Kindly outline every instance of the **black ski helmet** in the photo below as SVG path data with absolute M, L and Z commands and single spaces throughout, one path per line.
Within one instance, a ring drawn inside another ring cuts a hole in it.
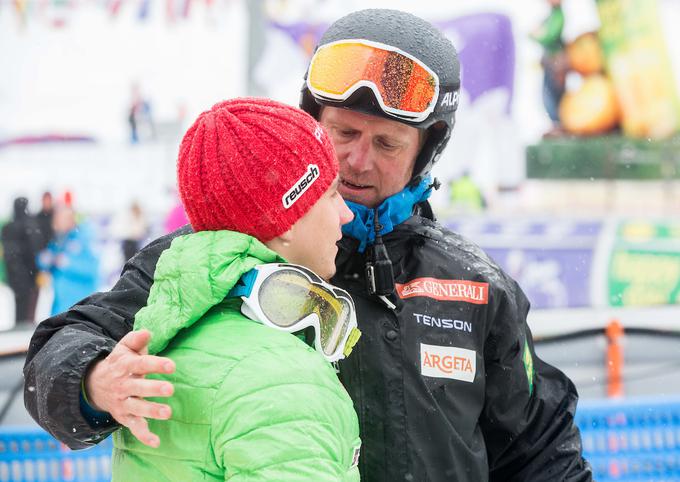
M 428 130 L 428 136 L 416 160 L 412 176 L 412 182 L 416 183 L 429 173 L 449 140 L 454 124 L 460 86 L 460 67 L 457 53 L 451 42 L 433 25 L 418 17 L 405 12 L 387 9 L 366 9 L 349 14 L 334 22 L 326 31 L 316 47 L 315 52 L 320 46 L 341 40 L 360 39 L 376 42 L 395 47 L 418 59 L 436 73 L 439 78 L 439 91 L 434 111 L 423 121 L 415 122 L 393 117 L 382 110 L 371 89 L 362 87 L 344 102 L 338 102 L 315 98 L 308 88 L 306 82 L 307 76 L 306 72 L 301 92 L 300 107 L 318 120 L 321 105 L 345 108 L 398 121 L 417 128 Z

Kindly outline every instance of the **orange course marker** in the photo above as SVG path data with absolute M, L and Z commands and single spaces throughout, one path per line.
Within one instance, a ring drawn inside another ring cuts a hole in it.
M 612 319 L 606 328 L 606 334 L 608 342 L 607 355 L 606 359 L 608 380 L 607 387 L 607 397 L 623 397 L 623 392 L 622 371 L 624 362 L 623 357 L 623 348 L 621 344 L 621 339 L 624 335 L 624 329 L 618 320 Z

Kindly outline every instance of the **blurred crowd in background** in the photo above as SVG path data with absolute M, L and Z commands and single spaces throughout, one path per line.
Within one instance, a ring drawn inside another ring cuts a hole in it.
M 18 322 L 33 322 L 62 311 L 102 287 L 104 274 L 100 269 L 100 260 L 103 254 L 102 243 L 112 243 L 119 247 L 119 253 L 112 253 L 119 268 L 137 253 L 150 236 L 174 230 L 187 223 L 182 205 L 178 203 L 168 214 L 163 224 L 152 229 L 141 205 L 135 201 L 125 210 L 104 221 L 95 217 L 82 215 L 77 209 L 73 194 L 68 190 L 56 196 L 50 191 L 42 193 L 40 209 L 32 210 L 27 197 L 19 197 L 13 200 L 13 211 L 10 216 L 0 218 L 2 263 L 0 263 L 0 282 L 6 283 L 13 293 L 14 303 L 13 318 Z M 3 326 L 9 325 L 3 319 Z

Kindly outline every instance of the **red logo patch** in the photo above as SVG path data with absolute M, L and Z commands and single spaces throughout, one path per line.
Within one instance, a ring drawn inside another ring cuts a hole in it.
M 462 301 L 477 304 L 488 304 L 488 283 L 470 281 L 466 280 L 443 280 L 427 277 L 425 278 L 418 278 L 403 284 L 396 284 L 397 293 L 401 299 L 405 299 L 413 297 L 427 297 L 442 301 Z

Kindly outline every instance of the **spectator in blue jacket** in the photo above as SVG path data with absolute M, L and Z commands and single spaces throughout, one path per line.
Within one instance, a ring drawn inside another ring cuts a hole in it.
M 51 277 L 54 291 L 54 299 L 51 312 L 55 314 L 63 311 L 76 302 L 84 298 L 95 291 L 97 287 L 99 261 L 92 249 L 92 238 L 90 230 L 87 225 L 76 223 L 75 214 L 71 207 L 61 206 L 54 212 L 53 226 L 55 234 L 53 239 L 38 257 L 38 265 L 40 269 Z

